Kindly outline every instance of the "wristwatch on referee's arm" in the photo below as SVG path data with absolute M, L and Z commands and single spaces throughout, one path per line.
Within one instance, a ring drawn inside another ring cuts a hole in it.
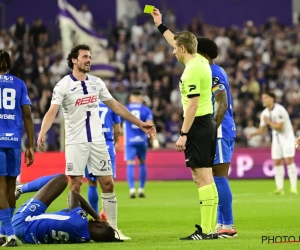
M 187 136 L 188 134 L 189 133 L 184 133 L 181 129 L 179 133 L 181 137 L 182 136 Z

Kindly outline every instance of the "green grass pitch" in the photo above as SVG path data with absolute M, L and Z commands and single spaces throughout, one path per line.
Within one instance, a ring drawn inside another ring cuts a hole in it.
M 144 250 L 152 249 L 156 250 L 175 250 L 202 249 L 241 250 L 252 249 L 256 250 L 265 249 L 300 249 L 300 243 L 270 244 L 262 244 L 262 236 L 295 236 L 299 239 L 300 232 L 299 228 L 300 216 L 300 197 L 288 194 L 289 183 L 285 181 L 286 194 L 282 196 L 275 196 L 271 194 L 274 188 L 274 180 L 239 180 L 231 182 L 234 202 L 233 203 L 235 224 L 238 234 L 237 239 L 221 239 L 210 241 L 179 241 L 180 237 L 188 235 L 195 231 L 194 226 L 200 219 L 198 193 L 194 183 L 190 181 L 148 182 L 146 188 L 146 199 L 129 199 L 127 184 L 123 182 L 116 182 L 116 192 L 119 206 L 118 219 L 119 228 L 133 240 L 121 243 L 96 243 L 72 245 L 20 245 L 19 248 L 36 249 L 42 250 L 51 249 L 77 250 L 82 249 L 97 250 L 101 249 Z M 67 206 L 67 190 L 49 207 L 48 211 L 57 211 Z M 24 193 L 17 202 L 18 207 L 33 195 Z M 83 183 L 82 193 L 86 198 L 87 190 L 87 184 Z

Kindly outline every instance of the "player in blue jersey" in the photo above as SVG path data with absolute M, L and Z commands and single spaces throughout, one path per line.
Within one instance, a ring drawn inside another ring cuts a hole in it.
M 47 213 L 45 212 L 50 205 L 66 188 L 68 184 L 68 180 L 66 176 L 61 174 L 42 177 L 26 184 L 22 185 L 18 194 L 38 191 L 35 195 L 20 207 L 13 217 L 13 227 L 16 235 L 21 242 L 26 244 L 41 244 L 64 243 L 86 243 L 92 240 L 98 242 L 108 242 L 121 241 L 115 238 L 115 230 L 105 222 L 101 220 L 99 216 L 81 195 L 74 191 L 69 191 L 68 202 L 68 208 L 57 212 Z M 94 219 L 88 220 L 87 215 L 89 215 Z
M 139 190 L 138 188 L 139 197 L 144 198 L 145 196 L 144 187 L 145 189 L 146 175 L 146 167 L 145 163 L 148 144 L 147 136 L 135 125 L 127 121 L 124 121 L 123 126 L 124 126 L 125 152 L 125 160 L 127 163 L 127 180 L 129 185 L 130 191 L 130 198 L 136 198 L 136 193 L 134 179 L 135 181 L 134 172 L 135 162 L 135 158 L 138 157 L 140 162 L 139 169 Z M 130 103 L 126 107 L 133 115 L 145 122 L 146 121 L 152 122 L 153 118 L 152 111 L 146 106 L 142 104 L 143 100 L 142 95 L 139 91 L 136 90 L 131 92 L 130 99 Z
M 120 129 L 121 118 L 102 102 L 99 99 L 99 113 L 102 126 L 102 130 L 104 134 L 105 139 L 108 150 L 110 156 L 113 176 L 114 180 L 116 177 L 116 156 L 115 145 L 117 142 L 120 134 L 121 128 Z M 89 176 L 87 168 L 85 174 L 88 179 L 88 199 L 90 204 L 94 210 L 98 213 L 98 202 L 99 198 L 97 190 L 97 177 Z M 104 211 L 103 208 L 100 215 L 102 219 L 107 219 Z
M 0 245 L 8 247 L 11 246 L 17 246 L 17 242 L 14 235 L 11 220 L 15 207 L 15 195 L 14 197 L 17 176 L 20 174 L 21 160 L 21 143 L 22 133 L 21 135 L 23 120 L 28 138 L 28 148 L 25 153 L 25 161 L 29 167 L 34 161 L 34 134 L 33 123 L 31 115 L 31 103 L 27 93 L 27 89 L 25 83 L 16 77 L 8 73 L 11 68 L 11 63 L 9 54 L 5 50 L 0 50 L 0 220 L 2 224 L 0 231 Z
M 217 126 L 217 139 L 216 152 L 213 169 L 214 178 L 217 188 L 219 197 L 218 214 L 216 230 L 218 234 L 219 238 L 230 238 L 237 237 L 237 233 L 234 227 L 233 221 L 232 202 L 232 195 L 228 180 L 228 173 L 231 160 L 234 149 L 236 134 L 236 130 L 233 115 L 230 88 L 227 75 L 223 68 L 213 63 L 213 61 L 218 55 L 218 48 L 214 41 L 203 37 L 197 38 L 198 42 L 197 52 L 207 58 L 211 65 L 213 80 L 212 88 L 213 96 L 214 115 Z

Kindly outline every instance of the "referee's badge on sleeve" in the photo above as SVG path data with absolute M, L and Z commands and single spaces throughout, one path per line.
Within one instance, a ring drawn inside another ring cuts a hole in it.
M 214 86 L 215 85 L 216 85 L 220 84 L 220 80 L 219 77 L 213 77 Z

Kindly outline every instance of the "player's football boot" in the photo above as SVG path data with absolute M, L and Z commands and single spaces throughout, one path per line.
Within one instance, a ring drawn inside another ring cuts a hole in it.
M 136 198 L 136 194 L 132 192 L 131 192 L 129 197 L 132 199 Z
M 296 189 L 292 189 L 291 187 L 290 192 L 292 194 L 297 195 L 298 194 L 298 190 Z
M 145 194 L 144 188 L 139 188 L 138 191 L 139 194 L 138 195 L 139 198 L 145 198 L 146 197 Z
M 146 197 L 144 192 L 140 192 L 139 194 L 139 198 L 145 198 Z
M 0 237 L 0 246 L 3 246 L 6 242 L 6 237 Z
M 17 241 L 15 240 L 17 239 L 11 239 L 11 240 L 7 242 L 3 245 L 1 246 L 4 247 L 17 247 L 18 245 Z
M 283 190 L 279 190 L 277 189 L 273 191 L 273 194 L 278 195 L 284 195 L 284 191 Z
M 15 199 L 18 200 L 22 193 L 22 185 L 17 185 L 15 191 Z
M 214 232 L 211 232 L 207 234 L 205 234 L 202 232 L 202 228 L 198 225 L 196 225 L 194 226 L 198 229 L 195 232 L 190 235 L 189 236 L 180 238 L 180 240 L 207 240 L 218 239 L 218 235 Z
M 125 241 L 131 240 L 131 238 L 124 235 L 121 230 L 116 230 L 115 233 L 115 238 Z
M 235 228 L 233 224 L 231 229 L 223 229 L 223 228 L 217 231 L 218 237 L 221 238 L 236 238 L 237 236 L 237 230 L 236 232 Z
M 102 209 L 100 213 L 100 218 L 103 220 L 107 222 L 107 217 L 105 211 Z

